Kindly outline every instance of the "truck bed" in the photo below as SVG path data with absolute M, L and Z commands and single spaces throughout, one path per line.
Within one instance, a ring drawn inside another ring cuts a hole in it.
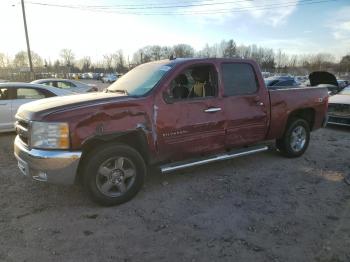
M 327 114 L 328 92 L 327 88 L 319 87 L 277 87 L 269 90 L 270 104 L 270 127 L 267 135 L 267 139 L 279 138 L 283 135 L 290 113 L 295 112 L 295 110 L 308 109 L 315 115 L 315 119 L 311 129 L 315 129 L 320 128 L 325 120 L 323 116 Z

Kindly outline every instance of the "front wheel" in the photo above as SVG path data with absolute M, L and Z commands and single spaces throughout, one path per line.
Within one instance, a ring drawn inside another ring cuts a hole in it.
M 142 187 L 144 181 L 144 177 L 146 173 L 146 165 L 141 155 L 134 149 L 126 145 L 117 144 L 103 146 L 90 153 L 88 158 L 84 161 L 86 165 L 84 169 L 84 184 L 92 200 L 102 205 L 108 206 L 121 204 L 128 201 L 134 197 Z
M 309 144 L 310 138 L 310 128 L 308 123 L 303 119 L 292 119 L 289 123 L 285 132 L 282 138 L 276 140 L 276 145 L 279 150 L 284 156 L 292 158 L 298 157 L 302 155 L 306 150 Z

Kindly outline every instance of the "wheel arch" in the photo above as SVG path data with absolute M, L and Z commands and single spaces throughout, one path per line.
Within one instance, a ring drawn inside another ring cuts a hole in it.
M 90 153 L 98 147 L 102 147 L 104 145 L 109 145 L 113 143 L 118 144 L 124 144 L 129 146 L 138 151 L 144 160 L 147 165 L 151 162 L 150 152 L 149 149 L 146 135 L 142 131 L 138 130 L 134 130 L 132 131 L 120 132 L 112 134 L 100 135 L 91 138 L 85 141 L 82 147 L 82 154 L 78 169 L 76 180 L 77 183 L 81 179 L 84 162 L 88 157 Z
M 285 131 L 287 129 L 289 124 L 292 120 L 296 118 L 300 118 L 304 120 L 309 124 L 310 130 L 313 130 L 314 125 L 315 121 L 315 109 L 313 108 L 301 108 L 303 109 L 298 109 L 292 112 L 288 115 L 287 124 L 285 127 Z

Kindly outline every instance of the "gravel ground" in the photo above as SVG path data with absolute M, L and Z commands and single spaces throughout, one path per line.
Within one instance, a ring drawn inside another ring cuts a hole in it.
M 313 133 L 310 147 L 303 157 L 296 159 L 283 158 L 273 151 L 199 167 L 165 176 L 155 172 L 151 173 L 142 191 L 131 201 L 120 206 L 106 208 L 97 206 L 88 200 L 81 187 L 62 187 L 31 181 L 21 176 L 12 153 L 13 134 L 0 134 L 0 261 L 269 261 L 350 261 L 350 186 L 343 182 L 343 176 L 350 174 L 350 128 L 326 128 Z

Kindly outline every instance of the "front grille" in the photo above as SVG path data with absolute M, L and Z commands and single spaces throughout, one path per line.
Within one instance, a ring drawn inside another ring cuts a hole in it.
M 15 127 L 16 127 L 16 132 L 19 137 L 25 145 L 28 145 L 29 137 L 29 122 L 25 120 L 21 119 L 17 119 Z
M 350 105 L 348 104 L 329 104 L 328 109 L 328 110 L 329 115 L 332 115 L 342 117 L 350 117 Z
M 343 125 L 350 126 L 350 118 L 339 117 L 329 116 L 328 121 L 329 124 Z

